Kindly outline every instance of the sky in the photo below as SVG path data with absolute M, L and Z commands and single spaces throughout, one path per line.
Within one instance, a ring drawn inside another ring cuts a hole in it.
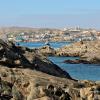
M 34 27 L 45 28 L 43 27 L 50 28 L 57 28 L 72 27 L 79 26 L 83 28 L 95 28 L 100 29 L 100 0 L 0 0 L 0 26 L 3 27 L 15 26 L 28 27 Z

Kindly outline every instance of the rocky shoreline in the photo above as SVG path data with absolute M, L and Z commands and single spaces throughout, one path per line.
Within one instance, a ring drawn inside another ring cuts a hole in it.
M 37 50 L 32 50 L 28 48 L 17 47 L 15 46 L 7 44 L 2 41 L 0 42 L 1 46 L 0 53 L 1 57 L 0 62 L 0 99 L 3 100 L 99 100 L 100 98 L 100 82 L 91 81 L 85 80 L 76 80 L 71 77 L 67 72 L 63 70 L 58 66 L 54 64 L 45 57 L 47 56 L 43 56 L 43 53 L 42 53 Z M 52 49 L 52 50 L 54 49 L 50 48 L 48 49 Z M 2 55 L 3 53 L 3 57 Z
M 75 63 L 73 62 L 77 63 L 81 63 L 96 64 L 100 64 L 100 51 L 99 53 L 100 49 L 100 41 L 79 41 L 81 42 L 77 42 L 70 44 L 71 45 L 60 47 L 62 48 L 55 49 L 49 46 L 45 46 L 37 49 L 37 51 L 46 56 L 58 56 L 73 57 L 78 57 L 81 59 L 77 60 L 76 58 L 76 62 L 74 61 L 71 62 Z

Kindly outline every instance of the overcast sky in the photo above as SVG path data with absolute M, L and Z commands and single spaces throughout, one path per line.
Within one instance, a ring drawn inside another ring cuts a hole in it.
M 0 26 L 16 26 L 33 27 L 42 27 L 55 28 L 72 27 L 79 26 L 85 28 L 95 28 L 100 29 L 100 0 L 0 0 Z

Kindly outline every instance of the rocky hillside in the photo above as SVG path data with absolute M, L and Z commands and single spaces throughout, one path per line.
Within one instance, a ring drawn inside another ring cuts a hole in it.
M 19 47 L 16 46 L 12 43 L 6 43 L 2 40 L 0 40 L 1 47 L 0 50 L 0 60 L 1 58 L 0 63 L 3 65 L 5 65 L 10 67 L 29 68 L 33 70 L 34 69 L 48 74 L 60 77 L 65 77 L 71 79 L 70 75 L 59 67 L 47 59 L 45 56 L 41 55 L 41 53 L 35 50 L 27 49 L 29 48 Z
M 61 69 L 61 68 L 54 64 L 50 61 L 44 56 L 39 53 L 39 52 L 35 50 L 31 50 L 27 48 L 17 47 L 12 44 L 12 45 L 7 44 L 2 41 L 0 41 L 1 46 L 0 51 L 0 100 L 100 100 L 100 82 L 86 81 L 88 80 L 81 81 L 73 80 L 69 74 Z M 3 53 L 3 57 L 2 55 Z
M 100 100 L 100 83 L 98 82 L 86 81 L 75 81 L 67 78 L 63 78 L 57 77 L 41 72 L 42 71 L 33 70 L 29 68 L 8 68 L 10 67 L 0 65 L 0 99 L 3 100 Z M 95 99 L 96 98 L 98 99 Z
M 69 84 L 73 84 L 74 82 L 74 81 L 62 78 L 60 78 L 48 75 L 48 74 L 43 73 L 39 71 L 33 70 L 26 68 L 27 69 L 19 68 L 10 68 L 2 66 L 0 66 L 1 71 L 0 69 L 1 82 L 2 86 L 0 90 L 1 90 L 1 94 L 2 98 L 8 98 L 4 100 L 36 100 L 34 99 L 39 100 L 51 100 L 51 98 L 55 98 L 57 99 L 53 99 L 56 100 L 58 99 L 56 98 L 60 98 L 61 98 L 61 95 L 63 96 L 62 98 L 66 97 L 67 98 L 69 98 L 68 94 L 66 94 L 64 90 L 60 87 L 68 86 Z M 55 95 L 54 93 L 55 90 Z M 11 99 L 12 98 L 14 99 Z

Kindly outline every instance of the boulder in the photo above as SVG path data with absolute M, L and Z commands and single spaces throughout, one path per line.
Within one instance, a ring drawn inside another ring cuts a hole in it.
M 38 51 L 42 54 L 46 56 L 50 56 L 53 55 L 54 56 L 56 51 L 55 50 L 55 49 L 48 45 L 44 46 L 40 48 L 38 48 Z

